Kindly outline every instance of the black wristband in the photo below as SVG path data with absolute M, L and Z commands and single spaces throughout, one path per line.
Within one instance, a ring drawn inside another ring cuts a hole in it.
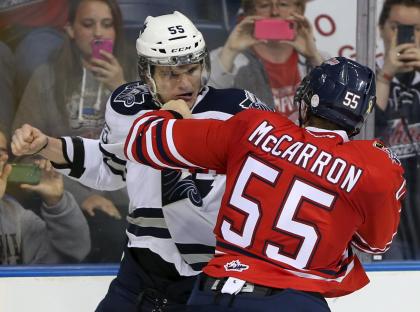
M 48 136 L 45 144 L 45 145 L 36 152 L 30 155 L 35 155 L 42 151 L 43 150 L 48 146 L 49 142 Z
M 166 110 L 169 112 L 173 115 L 173 119 L 183 119 L 182 113 L 181 115 L 179 112 L 172 110 Z

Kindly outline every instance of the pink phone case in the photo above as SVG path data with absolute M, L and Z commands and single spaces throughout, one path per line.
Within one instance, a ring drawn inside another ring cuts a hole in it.
M 107 51 L 105 52 L 113 53 L 113 40 L 109 39 L 99 39 L 91 41 L 92 55 L 93 58 L 97 58 L 103 60 L 105 60 L 105 58 L 101 55 L 99 51 L 102 50 Z
M 278 19 L 263 19 L 255 21 L 254 34 L 255 39 L 275 40 L 288 40 L 290 41 L 295 39 L 295 35 L 294 22 L 290 20 Z

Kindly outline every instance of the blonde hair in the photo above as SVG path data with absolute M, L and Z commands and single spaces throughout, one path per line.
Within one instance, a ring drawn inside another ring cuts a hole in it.
M 255 1 L 257 0 L 242 0 L 241 3 L 241 7 L 243 10 L 244 15 L 252 15 L 255 11 Z M 306 8 L 306 4 L 307 0 L 295 0 L 299 10 L 299 13 L 303 14 L 304 13 Z

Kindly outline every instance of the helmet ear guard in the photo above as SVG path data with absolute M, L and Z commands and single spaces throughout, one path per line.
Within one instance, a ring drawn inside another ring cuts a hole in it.
M 303 80 L 297 90 L 294 102 L 299 108 L 299 122 L 303 124 L 302 111 L 302 105 L 305 105 L 311 114 L 327 120 L 337 125 L 348 132 L 349 136 L 358 134 L 368 115 L 372 110 L 376 101 L 375 75 L 371 69 L 358 63 L 343 57 L 337 57 L 328 60 L 319 66 L 313 69 Z

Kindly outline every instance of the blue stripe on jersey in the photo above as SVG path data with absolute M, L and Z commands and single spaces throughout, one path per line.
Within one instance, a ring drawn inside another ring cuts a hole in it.
M 111 159 L 116 163 L 120 164 L 121 165 L 126 165 L 126 161 L 119 158 L 114 154 L 109 152 L 103 148 L 101 142 L 99 145 L 100 150 L 103 154 Z
M 176 245 L 179 250 L 182 254 L 214 254 L 215 250 L 215 247 L 201 244 L 186 244 L 176 243 Z
M 121 176 L 122 180 L 125 181 L 126 181 L 125 172 L 125 170 L 118 170 L 113 167 L 112 166 L 112 165 L 108 163 L 109 159 L 107 158 L 103 158 L 104 162 L 112 173 L 117 176 Z
M 142 143 L 142 136 L 137 136 L 135 140 L 136 140 L 136 148 L 135 155 L 137 156 L 141 163 L 150 166 L 154 167 L 153 166 L 151 162 L 147 161 L 144 155 Z
M 156 125 L 156 141 L 158 150 L 161 156 L 165 161 L 168 164 L 174 167 L 179 167 L 179 164 L 178 164 L 171 160 L 165 151 L 162 139 L 162 132 L 163 122 L 161 122 Z
M 71 137 L 72 142 L 73 146 L 73 160 L 71 163 L 67 154 L 67 147 L 64 143 L 63 148 L 63 153 L 64 157 L 70 164 L 70 171 L 69 176 L 76 178 L 80 178 L 84 172 L 86 168 L 84 167 L 85 157 L 85 151 L 82 139 L 79 137 Z M 63 143 L 66 140 L 62 140 Z
M 156 238 L 169 239 L 171 238 L 170 232 L 167 228 L 147 227 L 143 227 L 133 224 L 129 224 L 127 230 L 130 233 L 136 236 L 151 236 Z
M 156 167 L 152 165 L 155 164 L 148 161 L 145 156 L 147 153 L 148 152 L 144 153 L 143 151 L 143 147 L 142 144 L 143 136 L 139 136 L 136 132 L 136 139 L 135 137 L 136 143 L 136 149 L 135 154 L 140 160 L 143 164 L 153 167 Z M 154 116 L 142 124 L 142 127 L 146 127 L 148 126 L 154 121 L 160 117 Z
M 136 218 L 140 217 L 151 218 L 164 218 L 164 216 L 163 212 L 161 208 L 136 208 L 134 211 L 129 214 L 129 217 Z

